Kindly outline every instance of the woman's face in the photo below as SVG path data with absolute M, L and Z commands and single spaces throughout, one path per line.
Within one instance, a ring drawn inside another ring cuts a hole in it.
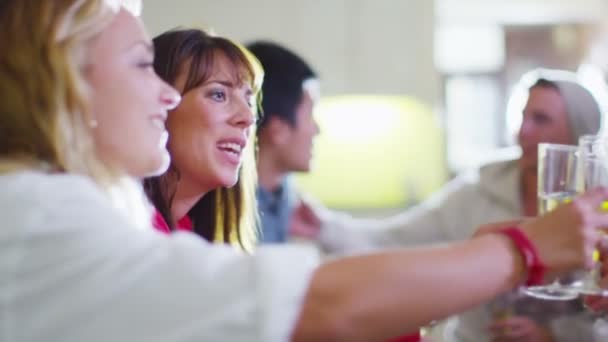
M 101 33 L 91 41 L 88 51 L 88 63 L 84 72 L 91 88 L 93 116 L 96 123 L 91 123 L 97 150 L 103 161 L 122 168 L 132 176 L 140 178 L 164 171 L 168 165 L 169 157 L 166 149 L 167 133 L 165 127 L 167 112 L 179 103 L 179 94 L 155 74 L 152 66 L 154 55 L 151 42 L 144 29 L 141 21 L 125 10 L 121 10 Z
M 181 180 L 198 187 L 198 191 L 207 192 L 219 187 L 230 187 L 235 185 L 238 180 L 239 169 L 255 122 L 255 96 L 249 82 L 240 82 L 236 77 L 235 67 L 223 54 L 218 53 L 213 64 L 214 69 L 210 77 L 199 86 L 186 92 L 180 105 L 170 113 L 167 124 L 170 133 L 169 148 L 173 164 L 180 173 Z M 176 88 L 183 91 L 190 63 L 184 66 L 176 81 Z

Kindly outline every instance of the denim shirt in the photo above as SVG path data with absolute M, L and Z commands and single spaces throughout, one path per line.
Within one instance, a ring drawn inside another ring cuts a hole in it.
M 285 243 L 288 238 L 288 229 L 290 217 L 294 208 L 294 202 L 295 194 L 289 177 L 285 177 L 282 181 L 278 188 L 272 191 L 268 191 L 259 185 L 256 192 L 260 216 L 261 230 L 262 233 L 260 239 L 260 243 Z

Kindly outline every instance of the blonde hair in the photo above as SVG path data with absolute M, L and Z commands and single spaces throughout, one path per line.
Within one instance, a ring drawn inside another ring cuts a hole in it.
M 108 195 L 116 206 L 122 209 L 139 224 L 150 221 L 146 202 L 142 201 L 141 190 L 135 181 L 113 166 L 104 164 L 98 157 L 92 135 L 91 110 L 88 100 L 89 87 L 82 73 L 87 61 L 87 43 L 107 26 L 124 3 L 117 0 L 78 0 L 66 1 L 9 0 L 0 5 L 0 19 L 4 26 L 0 33 L 0 39 L 3 43 L 3 52 L 0 56 L 0 147 L 0 172 L 37 168 L 84 175 L 94 180 Z M 130 0 L 128 9 L 137 9 L 136 1 Z

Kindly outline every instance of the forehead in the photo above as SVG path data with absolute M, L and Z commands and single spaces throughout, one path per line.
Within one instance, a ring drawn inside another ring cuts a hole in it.
M 180 65 L 176 80 L 174 85 L 184 94 L 195 88 L 202 86 L 215 81 L 230 83 L 236 87 L 248 87 L 253 90 L 253 82 L 250 70 L 239 58 L 230 59 L 223 51 L 216 48 L 201 55 L 191 56 Z
M 149 38 L 140 20 L 124 9 L 121 9 L 114 17 L 107 27 L 91 42 L 91 49 L 96 50 L 95 53 L 103 54 L 108 53 L 112 54 L 118 51 L 124 51 L 128 49 L 138 42 L 149 42 Z
M 528 98 L 524 112 L 531 112 L 531 111 L 544 113 L 548 115 L 559 116 L 565 116 L 566 112 L 566 105 L 563 98 L 556 89 L 545 87 L 535 87 L 530 90 Z
M 216 51 L 212 57 L 212 71 L 211 69 L 209 80 L 216 80 L 229 81 L 234 84 L 240 86 L 244 85 L 251 86 L 253 81 L 251 77 L 249 69 L 239 60 L 231 60 L 224 52 Z

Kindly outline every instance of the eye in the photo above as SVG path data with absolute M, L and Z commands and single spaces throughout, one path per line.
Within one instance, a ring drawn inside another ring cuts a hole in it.
M 546 115 L 540 114 L 535 114 L 533 117 L 534 122 L 537 124 L 546 124 L 550 122 L 550 120 Z
M 145 60 L 137 63 L 137 67 L 141 69 L 148 70 L 154 69 L 153 68 L 153 61 L 149 60 Z
M 217 102 L 222 102 L 226 100 L 226 93 L 222 90 L 211 90 L 209 94 L 209 97 L 213 100 Z

